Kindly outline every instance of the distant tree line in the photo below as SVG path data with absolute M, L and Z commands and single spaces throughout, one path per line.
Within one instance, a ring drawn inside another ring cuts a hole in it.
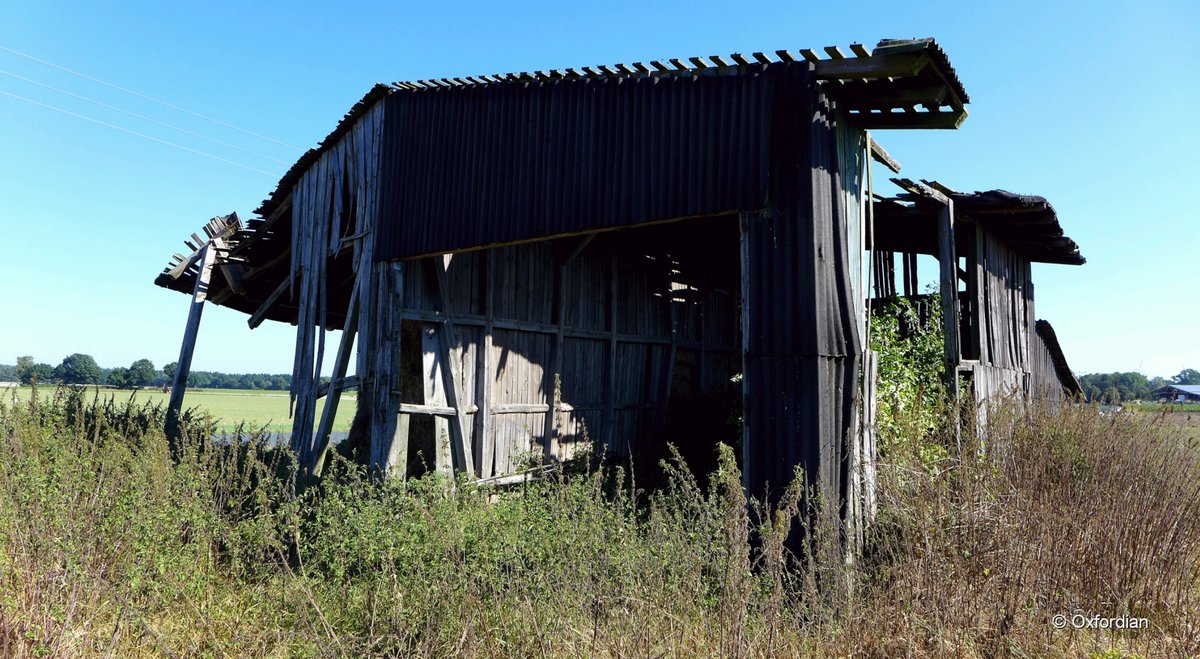
M 127 367 L 101 368 L 91 355 L 76 353 L 66 357 L 56 366 L 37 362 L 30 356 L 19 356 L 16 365 L 0 365 L 0 381 L 19 382 L 26 385 L 35 383 L 47 384 L 101 385 L 122 389 L 132 389 L 150 387 L 160 388 L 172 385 L 178 365 L 174 361 L 157 370 L 150 359 L 137 359 Z M 287 374 L 231 374 L 209 371 L 191 371 L 188 376 L 188 387 L 207 388 L 271 390 L 289 390 L 291 377 Z
M 1153 391 L 1167 385 L 1200 385 L 1200 372 L 1195 369 L 1184 369 L 1170 378 L 1155 377 L 1151 378 L 1136 372 L 1097 373 L 1083 375 L 1078 379 L 1088 401 L 1113 404 L 1150 398 Z

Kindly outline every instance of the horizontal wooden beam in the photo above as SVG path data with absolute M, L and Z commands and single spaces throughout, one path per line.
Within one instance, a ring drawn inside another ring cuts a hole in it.
M 899 187 L 918 197 L 929 199 L 944 205 L 950 205 L 951 199 L 942 193 L 923 183 L 910 180 L 906 178 L 892 178 L 891 181 Z
M 335 388 L 340 391 L 345 391 L 359 388 L 362 383 L 359 376 L 355 375 L 353 376 L 348 376 L 319 384 L 316 397 L 321 398 L 328 394 L 331 388 Z
M 398 411 L 402 414 L 412 414 L 438 416 L 453 417 L 458 416 L 455 407 L 436 405 L 420 404 L 400 403 Z M 476 405 L 468 405 L 465 413 L 473 413 L 479 410 Z M 396 389 L 392 393 L 399 393 Z
M 495 319 L 490 322 L 494 329 L 542 334 L 557 335 L 559 329 L 557 325 L 527 321 Z M 616 334 L 616 340 L 620 343 L 658 345 L 670 345 L 672 341 L 671 337 L 627 334 Z M 436 312 L 412 309 L 404 309 L 398 313 L 402 319 L 438 323 L 445 322 L 446 317 Z M 605 340 L 610 339 L 610 333 L 606 331 L 568 327 L 562 329 L 566 338 Z M 724 350 L 735 351 L 739 349 L 731 344 L 704 343 L 676 338 L 675 343 L 684 348 L 703 348 L 720 351 Z M 456 314 L 453 319 L 454 324 L 461 326 L 484 327 L 489 324 L 489 320 L 484 316 L 469 314 Z
M 957 129 L 965 120 L 968 112 L 964 109 L 945 112 L 884 112 L 876 113 L 866 112 L 854 113 L 847 115 L 849 119 L 854 125 L 867 130 L 888 129 Z

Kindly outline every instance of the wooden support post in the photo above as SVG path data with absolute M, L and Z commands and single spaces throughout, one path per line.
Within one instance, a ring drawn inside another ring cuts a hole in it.
M 370 405 L 370 465 L 375 472 L 386 477 L 392 477 L 396 471 L 403 475 L 407 467 L 407 431 L 400 412 L 399 387 L 401 367 L 401 308 L 403 301 L 405 264 L 400 262 L 374 263 L 370 269 L 373 288 L 363 300 L 370 304 L 360 307 L 360 333 L 368 371 L 363 377 L 370 378 L 373 386 L 360 390 L 359 405 L 369 393 Z M 363 249 L 364 258 L 370 259 L 370 249 Z
M 346 319 L 343 325 L 342 336 L 336 356 L 328 392 L 325 398 L 325 404 L 314 442 L 315 447 L 310 467 L 312 475 L 317 476 L 321 474 L 330 442 L 330 437 L 344 385 L 344 380 L 357 329 L 358 305 L 358 288 L 355 284 L 348 306 Z
M 216 254 L 210 245 L 201 249 L 201 255 L 198 260 L 198 270 L 192 298 L 171 393 L 168 405 L 165 430 L 172 445 L 173 452 L 177 454 L 178 448 L 178 423 L 196 341 L 204 304 L 206 299 Z
M 975 286 L 975 304 L 977 311 L 976 323 L 979 349 L 976 356 L 981 364 L 990 364 L 992 359 L 989 337 L 989 322 L 988 267 L 986 249 L 986 239 L 983 227 L 976 223 L 975 228 L 973 246 L 975 266 L 974 270 Z
M 943 319 L 945 348 L 944 352 L 945 376 L 949 394 L 954 402 L 958 401 L 957 371 L 960 360 L 960 340 L 958 307 L 957 260 L 955 253 L 954 218 L 953 201 L 945 204 L 939 216 L 939 244 L 940 290 Z

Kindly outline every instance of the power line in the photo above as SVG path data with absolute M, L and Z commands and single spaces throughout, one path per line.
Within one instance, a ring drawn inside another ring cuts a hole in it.
M 210 142 L 269 160 L 281 164 L 288 165 L 288 162 L 248 149 L 210 137 L 142 115 L 47 84 L 5 71 L 0 70 L 0 75 L 4 75 L 90 103 L 145 121 L 159 125 L 184 134 L 206 140 Z
M 0 45 L 0 50 L 65 72 L 111 88 L 133 96 L 159 104 L 164 106 L 243 133 L 248 135 L 299 151 L 305 151 L 302 147 L 295 146 L 236 126 L 228 123 L 135 91 L 116 85 L 83 73 L 52 63 L 13 49 Z
M 78 118 L 150 140 L 167 146 L 229 164 L 241 168 L 275 178 L 276 174 L 215 155 L 171 142 L 146 134 L 103 121 L 12 93 L 0 90 L 0 95 L 8 96 L 34 105 L 53 110 Z

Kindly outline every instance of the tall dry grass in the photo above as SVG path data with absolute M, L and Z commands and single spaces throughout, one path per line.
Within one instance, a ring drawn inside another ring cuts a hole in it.
M 1169 426 L 1135 418 L 1098 416 L 1092 408 L 1048 409 L 1018 405 L 994 409 L 985 447 L 965 433 L 962 448 L 947 436 L 893 444 L 880 469 L 880 514 L 856 563 L 843 562 L 835 527 L 809 528 L 805 554 L 793 557 L 786 549 L 796 519 L 829 519 L 808 507 L 795 484 L 775 507 L 745 501 L 733 452 L 724 448 L 706 487 L 678 459 L 666 461 L 664 486 L 650 493 L 632 490 L 619 470 L 586 468 L 568 477 L 503 493 L 431 477 L 406 484 L 373 482 L 357 466 L 338 460 L 323 483 L 296 495 L 287 455 L 255 439 L 220 445 L 201 440 L 213 430 L 203 418 L 186 418 L 184 457 L 173 463 L 161 432 L 162 409 L 61 391 L 44 401 L 0 405 L 0 654 L 7 656 L 379 655 L 388 656 L 800 656 L 1188 654 L 1197 652 L 1197 569 L 1200 565 L 1200 458 Z M 1145 616 L 1151 628 L 1133 631 L 1054 629 L 1050 616 L 1077 610 L 1090 614 Z

